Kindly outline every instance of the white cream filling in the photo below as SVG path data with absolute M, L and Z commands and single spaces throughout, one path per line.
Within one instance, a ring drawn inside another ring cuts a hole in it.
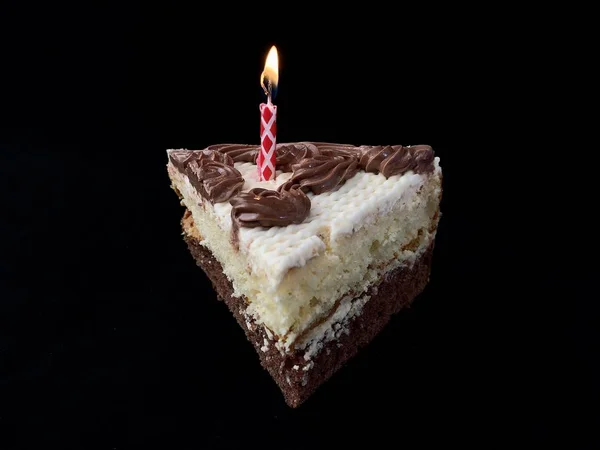
M 318 354 L 325 344 L 330 341 L 339 338 L 342 333 L 348 333 L 347 325 L 355 316 L 360 315 L 362 308 L 371 297 L 366 295 L 358 298 L 354 298 L 350 296 L 343 298 L 334 314 L 328 320 L 312 329 L 306 338 L 301 342 L 296 344 L 296 347 L 306 347 L 304 355 L 304 359 L 308 361 Z

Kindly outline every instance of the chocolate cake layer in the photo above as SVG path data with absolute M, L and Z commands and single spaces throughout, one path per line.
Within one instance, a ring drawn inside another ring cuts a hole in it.
M 223 272 L 221 265 L 214 257 L 208 249 L 200 244 L 197 236 L 187 233 L 184 225 L 184 239 L 197 264 L 201 267 L 210 279 L 219 298 L 223 300 L 244 330 L 248 339 L 252 342 L 260 358 L 262 366 L 269 372 L 280 388 L 288 405 L 295 408 L 307 399 L 316 389 L 342 367 L 344 363 L 352 357 L 375 337 L 388 322 L 393 314 L 410 305 L 414 299 L 425 287 L 429 278 L 434 241 L 430 245 L 415 262 L 412 267 L 401 267 L 386 274 L 379 284 L 370 288 L 366 293 L 370 298 L 363 307 L 360 314 L 352 319 L 347 326 L 348 333 L 342 333 L 338 339 L 326 342 L 318 355 L 310 363 L 304 359 L 304 350 L 282 355 L 266 334 L 263 327 L 255 325 L 244 313 L 248 301 L 242 297 L 233 297 L 233 287 Z M 187 211 L 181 224 L 190 217 Z

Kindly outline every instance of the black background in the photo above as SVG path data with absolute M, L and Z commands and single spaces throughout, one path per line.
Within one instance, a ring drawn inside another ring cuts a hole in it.
M 544 47 L 538 40 L 510 43 L 506 31 L 493 29 L 493 14 L 482 14 L 477 22 L 452 19 L 465 11 L 438 11 L 435 17 L 369 8 L 374 17 L 355 9 L 358 20 L 326 18 L 312 10 L 290 6 L 287 14 L 273 14 L 274 5 L 253 6 L 266 12 L 256 17 L 225 3 L 225 12 L 173 5 L 163 9 L 122 4 L 115 8 L 74 5 L 13 3 L 3 11 L 1 175 L 6 200 L 2 215 L 2 284 L 0 312 L 0 448 L 25 448 L 54 444 L 62 448 L 114 448 L 158 444 L 165 448 L 316 448 L 354 444 L 473 444 L 485 448 L 498 444 L 568 442 L 570 449 L 593 445 L 598 424 L 597 311 L 590 294 L 570 277 L 583 263 L 561 267 L 556 235 L 547 228 L 549 189 L 541 189 L 528 164 L 544 145 L 531 120 L 538 89 L 529 69 Z M 199 148 L 222 142 L 259 143 L 259 77 L 268 49 L 275 43 L 280 51 L 278 142 L 305 140 L 368 144 L 432 144 L 444 170 L 444 196 L 430 284 L 411 309 L 398 315 L 375 341 L 297 410 L 289 409 L 245 337 L 185 248 L 178 225 L 183 211 L 170 187 L 165 168 L 167 148 Z M 525 25 L 514 23 L 511 32 L 527 33 Z

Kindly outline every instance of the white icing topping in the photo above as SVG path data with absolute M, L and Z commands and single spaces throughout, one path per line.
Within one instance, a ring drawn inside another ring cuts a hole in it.
M 308 193 L 311 203 L 310 214 L 302 224 L 267 228 L 240 228 L 239 235 L 240 250 L 248 255 L 248 261 L 253 272 L 263 274 L 269 282 L 269 290 L 274 291 L 284 276 L 291 268 L 304 266 L 307 261 L 320 254 L 325 250 L 326 244 L 320 236 L 327 234 L 330 240 L 329 245 L 334 248 L 340 237 L 350 234 L 369 224 L 378 216 L 386 214 L 408 193 L 414 193 L 423 182 L 425 176 L 409 172 L 401 176 L 397 175 L 386 179 L 383 175 L 360 171 L 338 190 L 317 195 Z M 278 172 L 275 181 L 258 181 L 257 166 L 250 163 L 234 163 L 237 168 L 245 179 L 244 192 L 256 187 L 274 190 L 290 178 L 291 174 Z M 213 208 L 224 231 L 231 232 L 231 205 L 227 203 L 216 203 Z M 439 171 L 439 158 L 435 158 L 435 168 Z

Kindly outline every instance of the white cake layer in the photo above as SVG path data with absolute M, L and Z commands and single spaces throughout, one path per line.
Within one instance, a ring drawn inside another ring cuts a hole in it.
M 435 227 L 441 192 L 441 168 L 436 157 L 434 173 L 421 175 L 410 172 L 387 179 L 382 175 L 360 171 L 337 191 L 316 195 L 309 193 L 311 208 L 309 216 L 303 224 L 268 228 L 239 228 L 239 251 L 232 243 L 231 205 L 227 202 L 213 205 L 199 196 L 187 178 L 169 163 L 168 168 L 173 185 L 183 196 L 182 203 L 190 210 L 205 245 L 222 265 L 225 274 L 233 284 L 235 296 L 245 296 L 249 303 L 246 313 L 278 337 L 280 348 L 288 349 L 302 333 L 329 313 L 337 300 L 347 294 L 358 296 L 387 271 L 412 262 L 434 237 L 429 231 Z M 275 189 L 292 175 L 278 172 L 276 181 L 258 182 L 256 165 L 248 163 L 235 163 L 245 180 L 243 191 L 256 187 Z M 303 338 L 302 347 L 309 343 Z

